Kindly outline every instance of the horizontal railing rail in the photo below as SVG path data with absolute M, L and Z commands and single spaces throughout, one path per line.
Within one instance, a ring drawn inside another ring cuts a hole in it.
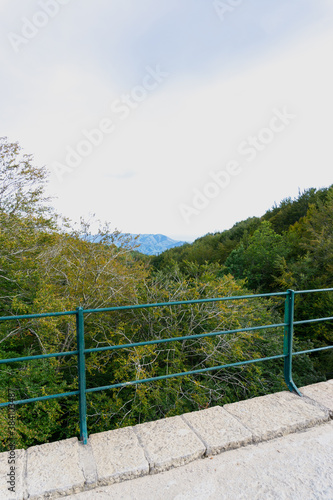
M 296 355 L 307 354 L 332 349 L 333 345 L 293 352 L 293 334 L 294 326 L 311 323 L 333 320 L 333 316 L 303 320 L 294 321 L 295 295 L 300 294 L 324 292 L 332 292 L 333 288 L 309 290 L 294 291 L 290 290 L 283 292 L 237 296 L 219 297 L 215 298 L 130 305 L 96 309 L 84 309 L 80 306 L 74 311 L 70 311 L 0 317 L 0 321 L 11 321 L 75 315 L 76 319 L 76 350 L 71 351 L 0 359 L 0 365 L 4 364 L 57 357 L 77 356 L 78 382 L 78 389 L 73 391 L 1 403 L 0 407 L 30 403 L 71 396 L 79 396 L 80 437 L 84 445 L 87 443 L 88 436 L 87 427 L 87 413 L 86 394 L 101 391 L 174 378 L 208 372 L 225 368 L 236 367 L 254 363 L 278 359 L 284 359 L 284 378 L 289 390 L 301 395 L 293 380 L 292 373 L 292 358 Z M 223 330 L 197 334 L 174 337 L 94 348 L 85 349 L 84 326 L 84 315 L 87 314 L 161 307 L 169 306 L 211 303 L 234 300 L 246 300 L 265 297 L 279 297 L 285 297 L 285 311 L 283 323 L 265 325 L 227 330 Z M 259 330 L 284 327 L 284 336 L 283 353 L 262 358 L 253 359 L 187 371 L 128 381 L 102 386 L 87 388 L 85 372 L 86 370 L 85 355 L 91 353 L 109 351 L 195 339 L 199 339 Z

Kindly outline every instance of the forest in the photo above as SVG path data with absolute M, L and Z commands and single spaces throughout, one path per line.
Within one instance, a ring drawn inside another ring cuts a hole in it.
M 293 290 L 333 288 L 333 185 L 319 189 L 311 188 L 299 193 L 296 199 L 286 198 L 259 217 L 251 217 L 222 232 L 207 234 L 195 241 L 151 257 L 132 250 L 125 235 L 110 230 L 108 224 L 101 224 L 97 235 L 84 219 L 78 226 L 55 211 L 46 196 L 47 170 L 36 165 L 32 156 L 23 154 L 19 144 L 0 138 L 0 316 L 8 316 L 74 310 L 79 306 L 85 309 L 219 297 L 225 297 Z M 87 395 L 88 431 L 94 433 L 236 401 L 286 389 L 283 376 L 283 360 L 264 362 L 92 393 Z M 86 349 L 163 338 L 182 336 L 284 322 L 284 297 L 264 297 L 255 299 L 144 309 L 115 311 L 111 313 L 87 314 L 85 318 L 85 337 Z M 283 353 L 283 327 L 228 335 L 94 353 L 86 356 L 87 386 L 92 387 L 209 367 Z M 8 401 L 8 390 L 14 391 L 17 400 L 77 390 L 78 381 L 76 355 L 0 365 L 0 403 Z M 0 359 L 76 350 L 75 316 L 0 321 Z M 79 435 L 78 397 L 66 397 L 17 406 L 15 436 L 17 449 Z M 333 351 L 328 350 L 318 354 L 296 356 L 292 362 L 295 384 L 300 386 L 333 378 Z M 304 350 L 333 344 L 333 328 L 331 321 L 294 327 L 294 350 Z M 296 295 L 295 319 L 307 319 L 332 316 L 333 293 Z M 8 447 L 7 408 L 0 408 L 0 452 Z

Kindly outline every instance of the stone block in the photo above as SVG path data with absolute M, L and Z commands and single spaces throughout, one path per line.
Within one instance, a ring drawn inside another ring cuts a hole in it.
M 91 435 L 89 439 L 96 466 L 97 472 L 98 484 L 104 485 L 149 474 L 149 465 L 138 439 L 132 427 L 127 427 Z
M 206 447 L 206 455 L 214 455 L 227 450 L 236 448 L 243 446 L 252 442 L 252 433 L 233 416 L 221 407 L 217 406 L 208 409 L 185 414 L 184 413 L 183 418 L 204 443 Z
M 328 421 L 330 417 L 328 412 L 315 406 L 301 397 L 290 392 L 281 392 L 226 405 L 223 408 L 235 417 L 253 433 L 255 441 L 267 440 L 311 427 Z
M 84 475 L 79 463 L 79 443 L 76 437 L 56 442 L 48 443 L 32 447 L 27 450 L 27 490 L 30 498 L 41 498 L 45 495 L 50 498 L 62 495 L 66 493 L 74 493 L 82 490 L 85 483 Z
M 315 401 L 329 410 L 333 415 L 333 383 L 329 383 L 331 381 L 323 382 L 300 388 L 300 392 L 307 397 Z
M 20 500 L 26 497 L 25 490 L 25 481 L 24 483 L 25 474 L 26 454 L 25 450 L 13 450 L 0 453 L 0 499 L 16 500 Z M 8 489 L 13 488 L 15 489 Z
M 154 473 L 163 471 L 186 464 L 196 459 L 201 457 L 205 454 L 206 448 L 203 443 L 180 416 L 176 416 L 152 422 L 137 425 L 134 428 L 145 451 L 150 467 L 150 472 Z

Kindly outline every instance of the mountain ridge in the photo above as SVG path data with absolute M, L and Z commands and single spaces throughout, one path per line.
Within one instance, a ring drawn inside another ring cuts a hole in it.
M 132 243 L 133 247 L 139 245 L 136 249 L 135 247 L 134 250 L 147 255 L 158 255 L 168 249 L 176 247 L 181 246 L 187 242 L 184 241 L 175 240 L 165 235 L 159 233 L 157 234 L 150 233 L 144 234 L 135 234 L 130 233 L 126 235 L 132 237 Z

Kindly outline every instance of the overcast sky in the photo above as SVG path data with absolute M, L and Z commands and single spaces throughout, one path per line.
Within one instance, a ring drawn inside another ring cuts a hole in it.
M 310 187 L 327 187 L 332 183 L 333 49 L 333 2 L 329 0 L 107 0 L 0 0 L 1 135 L 20 143 L 26 153 L 32 153 L 37 164 L 46 166 L 50 173 L 49 191 L 55 198 L 53 204 L 59 212 L 75 220 L 93 213 L 119 231 L 138 233 L 161 233 L 179 239 L 192 239 L 210 232 L 221 231 L 250 216 L 260 216 L 276 202 Z

